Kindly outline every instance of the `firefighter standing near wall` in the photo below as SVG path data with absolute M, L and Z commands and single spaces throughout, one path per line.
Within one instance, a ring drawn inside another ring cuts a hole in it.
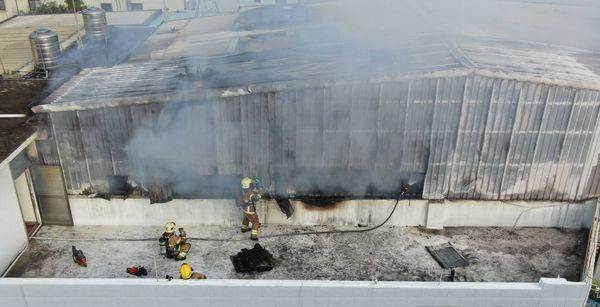
M 252 178 L 244 177 L 241 181 L 242 194 L 241 199 L 237 201 L 241 203 L 244 217 L 242 223 L 241 231 L 246 232 L 251 231 L 251 240 L 258 240 L 260 224 L 259 218 L 256 210 L 256 206 L 262 198 L 262 183 L 260 179 L 256 177 Z

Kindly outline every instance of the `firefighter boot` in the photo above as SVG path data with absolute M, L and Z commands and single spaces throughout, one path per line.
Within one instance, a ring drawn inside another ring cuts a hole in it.
M 245 213 L 244 216 L 242 223 L 241 230 L 242 234 L 243 233 L 250 231 L 251 229 L 249 225 L 250 224 L 250 220 L 247 217 Z
M 260 223 L 258 215 L 254 206 L 249 206 L 246 211 L 245 209 L 244 212 L 244 222 L 248 221 L 247 225 L 251 224 L 251 239 L 254 240 L 258 240 L 258 232 L 260 225 Z
M 177 251 L 175 255 L 174 256 L 175 259 L 179 261 L 184 260 L 187 258 L 187 254 L 188 254 L 191 248 L 191 244 L 189 243 L 183 243 L 179 245 L 178 246 Z

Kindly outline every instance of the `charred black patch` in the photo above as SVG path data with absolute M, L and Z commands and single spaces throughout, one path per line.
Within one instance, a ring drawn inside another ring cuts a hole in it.
M 333 209 L 337 207 L 343 199 L 338 198 L 334 197 L 313 197 L 311 198 L 304 198 L 300 199 L 305 208 L 310 210 L 314 210 Z

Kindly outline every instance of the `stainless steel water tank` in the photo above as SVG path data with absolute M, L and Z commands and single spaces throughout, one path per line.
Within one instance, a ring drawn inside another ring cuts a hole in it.
M 36 68 L 46 70 L 53 70 L 58 66 L 61 56 L 60 46 L 58 36 L 54 31 L 44 28 L 40 28 L 30 34 L 29 36 L 32 52 Z
M 107 34 L 107 25 L 106 14 L 104 10 L 100 8 L 94 7 L 89 7 L 82 11 L 84 25 L 86 36 L 89 41 L 96 42 L 104 42 L 106 38 Z

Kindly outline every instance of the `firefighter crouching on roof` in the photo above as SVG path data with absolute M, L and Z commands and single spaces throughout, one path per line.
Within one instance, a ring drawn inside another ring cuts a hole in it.
M 183 263 L 180 268 L 180 278 L 185 280 L 194 279 L 206 279 L 206 275 L 203 274 L 198 272 L 194 272 L 193 268 L 188 264 L 187 263 Z
M 170 221 L 165 226 L 165 232 L 164 232 L 159 240 L 159 244 L 162 250 L 164 250 L 163 255 L 167 256 L 166 255 L 166 245 L 169 240 L 170 237 L 173 236 L 176 225 L 174 222 Z
M 165 227 L 165 231 L 159 240 L 159 244 L 163 247 L 163 245 L 165 249 L 164 255 L 168 258 L 173 258 L 177 260 L 185 260 L 191 248 L 191 244 L 187 242 L 187 235 L 183 228 L 178 228 L 179 234 L 175 234 L 174 229 L 177 225 L 173 222 L 168 222 Z
M 258 240 L 258 237 L 260 225 L 259 218 L 256 210 L 256 206 L 262 198 L 262 184 L 259 178 L 255 177 L 254 178 L 244 177 L 241 181 L 242 192 L 241 203 L 243 207 L 242 211 L 244 216 L 242 223 L 241 231 L 246 232 L 251 231 L 251 240 Z

